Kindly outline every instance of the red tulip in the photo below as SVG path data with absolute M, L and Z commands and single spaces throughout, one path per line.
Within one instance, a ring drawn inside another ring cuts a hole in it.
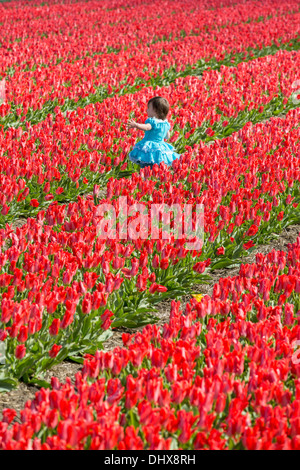
M 283 219 L 284 215 L 284 211 L 283 211 L 279 212 L 279 213 L 277 217 L 277 220 L 280 221 Z
M 17 415 L 17 412 L 13 409 L 7 408 L 5 408 L 2 410 L 3 422 L 10 424 L 14 419 Z
M 39 206 L 39 203 L 37 199 L 31 199 L 30 204 L 32 207 L 36 207 L 35 208 Z
M 246 251 L 247 250 L 252 247 L 255 246 L 253 241 L 251 240 L 249 240 L 249 241 L 244 244 L 243 243 L 243 247 Z
M 51 336 L 55 336 L 57 335 L 59 331 L 60 325 L 61 322 L 59 318 L 54 318 L 52 322 L 50 327 L 49 328 L 49 332 Z
M 55 358 L 61 349 L 62 347 L 62 345 L 58 345 L 54 344 L 49 352 L 49 356 L 52 358 Z

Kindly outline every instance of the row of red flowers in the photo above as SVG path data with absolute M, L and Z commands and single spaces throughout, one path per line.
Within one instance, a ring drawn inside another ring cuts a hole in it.
M 229 24 L 236 20 L 236 12 L 234 7 L 230 13 L 226 10 L 221 24 L 227 25 L 219 31 L 215 31 L 215 12 L 209 12 L 212 16 L 210 30 L 201 31 L 208 21 L 206 13 L 201 12 L 201 21 L 196 15 L 195 20 L 195 28 L 200 31 L 196 36 L 189 36 L 176 40 L 155 43 L 150 46 L 137 44 L 136 51 L 133 46 L 116 54 L 112 53 L 90 56 L 71 62 L 62 61 L 58 64 L 50 64 L 46 67 L 36 67 L 36 58 L 32 57 L 25 64 L 34 70 L 25 70 L 25 65 L 16 68 L 14 74 L 1 74 L 7 76 L 6 85 L 6 94 L 7 104 L 2 107 L 1 116 L 8 114 L 12 111 L 12 106 L 18 106 L 15 112 L 20 116 L 25 116 L 29 110 L 41 109 L 47 103 L 57 99 L 60 105 L 71 99 L 75 102 L 82 98 L 97 94 L 97 89 L 104 87 L 107 93 L 117 92 L 126 87 L 135 85 L 140 86 L 163 75 L 165 71 L 174 68 L 178 71 L 185 69 L 187 65 L 195 63 L 200 59 L 207 61 L 213 59 L 217 61 L 223 60 L 226 54 L 244 52 L 248 47 L 261 49 L 274 43 L 287 43 L 299 34 L 299 13 L 289 14 L 280 14 L 262 22 L 255 22 L 255 18 L 259 18 L 264 13 L 265 7 L 263 3 L 262 12 L 255 1 L 251 12 L 251 4 L 241 6 L 241 20 L 236 24 Z M 248 11 L 249 5 L 253 21 L 249 23 L 244 21 L 248 18 Z M 47 45 L 42 45 L 43 49 L 49 51 Z M 176 15 L 170 15 L 170 20 Z
M 46 7 L 35 8 L 31 5 L 17 9 L 3 8 L 2 23 L 2 45 L 0 54 L 2 74 L 7 68 L 40 63 L 51 64 L 59 58 L 68 61 L 91 54 L 106 53 L 109 48 L 117 49 L 135 48 L 139 42 L 139 48 L 159 40 L 173 39 L 181 35 L 201 34 L 203 30 L 214 30 L 238 22 L 253 21 L 299 12 L 299 3 L 293 0 L 283 3 L 265 0 L 258 4 L 252 1 L 245 4 L 230 5 L 226 8 L 220 8 L 220 4 L 225 6 L 225 2 L 217 1 L 214 9 L 207 9 L 205 3 L 193 0 L 162 3 L 158 0 L 152 1 L 150 11 L 147 2 L 136 0 L 125 5 L 114 5 L 110 2 L 86 2 L 86 9 L 78 3 L 61 6 L 50 1 Z

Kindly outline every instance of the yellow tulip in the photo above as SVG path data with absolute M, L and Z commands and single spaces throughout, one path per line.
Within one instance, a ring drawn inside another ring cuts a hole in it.
M 200 302 L 200 301 L 204 296 L 201 294 L 192 294 L 192 296 L 198 301 L 196 302 Z

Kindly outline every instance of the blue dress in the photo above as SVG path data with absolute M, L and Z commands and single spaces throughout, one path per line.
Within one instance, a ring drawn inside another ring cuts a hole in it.
M 148 163 L 152 165 L 156 163 L 159 164 L 163 161 L 167 166 L 171 165 L 174 160 L 179 158 L 180 154 L 176 153 L 172 145 L 164 141 L 171 126 L 167 120 L 163 120 L 153 117 L 154 118 L 149 118 L 144 122 L 151 124 L 152 127 L 150 131 L 145 131 L 145 135 L 143 139 L 135 145 L 133 149 L 129 154 L 129 159 L 135 163 Z

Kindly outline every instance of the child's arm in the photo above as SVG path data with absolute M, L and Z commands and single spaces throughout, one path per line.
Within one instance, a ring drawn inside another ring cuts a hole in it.
M 167 133 L 166 138 L 168 141 L 170 138 L 170 129 Z
M 127 124 L 127 129 L 135 128 L 144 131 L 148 131 L 152 129 L 152 128 L 151 124 L 144 124 L 138 123 L 131 119 L 130 119 Z

